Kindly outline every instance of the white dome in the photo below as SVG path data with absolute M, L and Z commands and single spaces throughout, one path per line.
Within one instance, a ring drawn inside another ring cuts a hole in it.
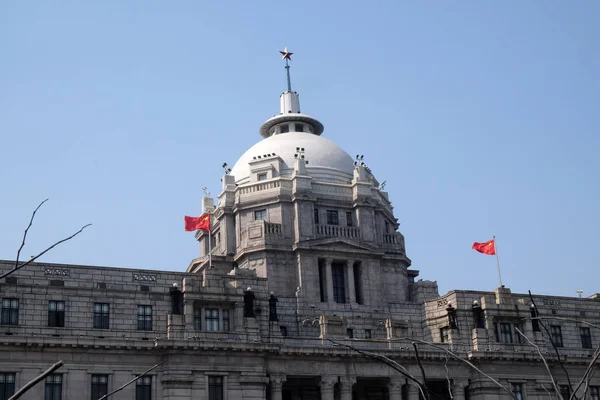
M 354 163 L 352 157 L 333 142 L 325 138 L 311 133 L 295 132 L 272 135 L 257 143 L 242 155 L 233 168 L 231 173 L 235 178 L 236 183 L 246 183 L 251 175 L 249 163 L 253 161 L 253 157 L 274 153 L 283 160 L 281 176 L 291 176 L 294 167 L 296 147 L 304 148 L 305 159 L 309 162 L 306 166 L 307 173 L 317 180 L 344 183 L 349 183 L 353 177 Z

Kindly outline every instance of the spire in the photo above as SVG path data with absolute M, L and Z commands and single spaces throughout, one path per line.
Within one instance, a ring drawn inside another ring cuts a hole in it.
M 283 51 L 279 51 L 282 55 L 282 60 L 285 60 L 286 64 L 285 69 L 286 69 L 287 83 L 287 91 L 291 93 L 291 85 L 290 70 L 290 66 L 288 61 L 291 61 L 291 55 L 293 55 L 293 53 L 289 52 L 286 46 Z

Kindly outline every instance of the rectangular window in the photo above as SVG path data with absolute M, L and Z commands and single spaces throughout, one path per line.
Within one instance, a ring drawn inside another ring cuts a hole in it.
M 151 400 L 152 384 L 152 376 L 143 376 L 136 381 L 136 400 Z
M 325 303 L 326 299 L 326 269 L 324 265 L 322 264 L 322 260 L 319 260 L 319 281 L 320 297 L 320 301 Z
M 280 133 L 285 133 L 289 132 L 289 125 L 285 124 L 286 125 L 281 125 L 280 128 Z
M 208 376 L 208 384 L 209 400 L 223 400 L 224 396 L 223 377 L 221 376 Z
M 557 325 L 551 325 L 550 327 L 551 339 L 554 346 L 559 347 L 563 347 L 563 343 L 562 336 L 561 327 Z
M 600 386 L 590 386 L 590 400 L 600 400 Z
M 515 327 L 514 333 L 515 343 L 521 344 L 522 343 L 522 339 L 521 335 L 517 332 L 517 329 L 522 332 L 524 331 L 524 330 L 521 324 L 514 324 L 514 329 Z
M 225 309 L 223 309 L 222 312 L 222 321 L 223 327 L 222 331 L 225 332 L 229 332 L 230 330 L 230 315 L 229 310 Z
M 567 385 L 560 385 L 559 387 L 560 393 L 563 399 L 565 400 L 569 400 L 571 396 L 571 394 L 570 387 Z
M 94 303 L 93 328 L 98 329 L 109 329 L 109 323 L 110 307 L 109 303 Z
M 1 319 L 0 323 L 3 325 L 18 325 L 19 309 L 19 300 L 15 298 L 4 298 L 2 301 Z
M 207 308 L 204 310 L 205 314 L 205 322 L 206 330 L 209 331 L 219 331 L 219 309 L 213 308 Z
M 91 400 L 97 400 L 108 393 L 108 375 L 99 375 L 93 374 L 91 380 Z
M 296 123 L 295 126 L 295 131 L 298 132 L 303 132 L 304 130 L 304 125 L 299 123 Z
M 315 224 L 319 224 L 319 210 L 315 208 L 314 211 L 314 222 Z
M 513 343 L 512 331 L 513 327 L 512 324 L 508 323 L 500 323 L 499 326 L 500 327 L 499 338 L 501 343 Z
M 371 329 L 365 329 L 365 339 L 371 339 L 372 337 L 372 333 Z
M 580 327 L 580 332 L 582 347 L 585 348 L 591 349 L 592 347 L 591 335 L 590 328 L 588 327 Z
M 65 315 L 65 305 L 64 301 L 53 301 L 49 301 L 48 314 L 48 327 L 64 327 Z
M 353 225 L 353 221 L 352 212 L 346 212 L 346 222 L 348 227 L 352 227 Z
M 142 331 L 152 331 L 152 306 L 142 305 L 138 305 L 137 316 L 137 330 Z
M 440 328 L 440 338 L 442 343 L 447 343 L 448 341 L 448 337 L 449 327 L 448 326 Z
M 202 324 L 202 309 L 200 308 L 194 308 L 194 329 L 197 330 L 201 330 Z
M 326 214 L 327 222 L 328 225 L 339 225 L 338 215 L 338 211 L 334 210 L 326 210 Z
M 511 390 L 515 395 L 515 400 L 523 400 L 523 384 L 521 383 L 511 383 Z
M 258 181 L 262 181 L 267 180 L 267 174 L 265 173 L 261 173 L 257 175 L 257 179 Z
M 347 328 L 347 337 L 350 338 L 354 338 L 354 330 L 350 328 Z
M 353 266 L 354 280 L 355 297 L 357 304 L 361 305 L 363 304 L 362 285 L 362 270 L 359 262 L 358 262 Z
M 390 233 L 390 226 L 389 222 L 385 221 L 385 233 Z
M 343 265 L 337 264 L 332 264 L 332 277 L 333 289 L 334 301 L 337 303 L 345 303 L 345 282 L 344 271 L 345 269 Z
M 45 384 L 45 395 L 44 400 L 62 400 L 62 374 L 53 374 L 46 377 Z
M 257 220 L 266 220 L 266 215 L 267 217 L 266 210 L 267 209 L 261 209 L 263 210 L 258 210 L 254 211 L 254 219 Z
M 0 400 L 7 400 L 14 394 L 15 390 L 15 373 L 0 373 Z
M 283 337 L 287 337 L 288 335 L 288 331 L 286 326 L 280 326 L 280 332 Z

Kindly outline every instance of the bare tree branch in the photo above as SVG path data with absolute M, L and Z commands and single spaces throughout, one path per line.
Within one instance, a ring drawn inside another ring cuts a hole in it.
M 558 320 L 571 322 L 578 323 L 600 330 L 600 326 L 590 323 L 586 321 L 573 318 L 563 317 L 547 316 L 549 317 L 530 317 L 522 318 L 522 320 Z
M 541 386 L 548 394 L 551 399 L 553 398 L 553 396 L 551 392 L 542 384 L 541 385 Z
M 412 345 L 415 351 L 416 360 L 421 371 L 422 376 L 423 380 L 423 382 L 425 385 L 427 381 L 425 371 L 423 366 L 420 360 L 418 348 L 416 342 L 413 342 Z M 429 396 L 425 398 L 429 400 Z
M 45 202 L 49 200 L 50 199 L 46 199 L 40 203 L 33 212 L 30 219 L 29 223 L 24 232 L 22 242 L 17 252 L 17 254 L 15 262 L 15 269 L 18 267 L 20 254 L 25 244 L 26 238 L 29 230 L 32 225 L 35 215 L 38 210 Z
M 516 332 L 526 339 L 526 341 L 537 350 L 538 354 L 542 360 L 550 377 L 551 381 L 556 392 L 559 398 L 559 399 L 563 400 L 562 394 L 561 394 L 559 389 L 555 381 L 554 377 L 544 356 L 543 355 L 539 346 L 534 343 L 516 327 L 515 328 Z
M 448 390 L 450 398 L 452 400 L 454 399 L 451 387 L 451 381 L 449 376 L 448 361 L 448 356 L 446 353 L 445 358 L 445 362 L 444 366 L 446 371 L 446 378 L 448 386 Z
M 131 380 L 123 385 L 117 389 L 99 398 L 98 400 L 102 400 L 106 399 L 110 396 L 122 390 L 126 387 L 144 376 L 156 368 L 164 363 L 164 361 L 161 361 L 161 362 L 155 365 L 140 375 Z
M 60 360 L 44 372 L 23 386 L 19 391 L 9 398 L 9 400 L 14 400 L 18 399 L 30 389 L 34 386 L 39 382 L 58 369 L 62 366 L 64 361 Z
M 588 375 L 591 373 L 594 365 L 600 356 L 600 343 L 599 343 L 594 353 L 593 359 L 592 359 L 587 368 L 579 383 L 575 389 L 572 393 L 569 399 L 570 400 L 574 398 L 575 394 L 579 389 L 584 382 L 588 383 L 587 382 Z
M 557 356 L 558 362 L 565 375 L 570 389 L 573 394 L 573 387 L 571 381 L 570 376 L 561 358 L 560 353 L 557 347 L 552 339 L 552 335 L 544 323 L 540 319 L 540 324 L 544 329 L 546 333 L 550 339 L 550 342 Z M 529 296 L 532 303 L 536 311 L 539 310 L 536 304 L 532 294 L 530 290 L 528 290 Z M 558 395 L 562 398 L 559 392 Z
M 50 250 L 60 244 L 73 238 L 79 234 L 87 227 L 93 224 L 87 224 L 75 233 L 68 237 L 58 241 L 37 255 L 33 257 L 29 260 L 17 266 L 11 270 L 4 274 L 0 276 L 0 279 L 4 278 L 10 275 L 20 269 L 30 264 Z

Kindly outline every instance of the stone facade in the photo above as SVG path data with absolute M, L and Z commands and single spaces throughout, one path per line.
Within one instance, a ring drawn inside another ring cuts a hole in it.
M 260 145 L 263 151 L 232 171 L 247 174 L 239 177 L 228 171 L 222 178 L 223 188 L 216 201 L 206 196 L 201 207 L 212 216 L 211 232 L 197 231 L 200 254 L 184 272 L 175 272 L 36 263 L 21 269 L 0 283 L 2 306 L 0 318 L 0 394 L 19 388 L 59 359 L 66 363 L 56 374 L 27 393 L 22 399 L 92 399 L 115 389 L 159 363 L 158 367 L 111 398 L 115 399 L 298 400 L 302 399 L 343 400 L 417 400 L 419 392 L 414 383 L 379 359 L 360 354 L 346 345 L 394 360 L 420 381 L 423 377 L 416 358 L 415 343 L 426 374 L 427 385 L 437 398 L 450 399 L 448 383 L 454 400 L 484 400 L 508 397 L 507 393 L 464 362 L 448 356 L 448 349 L 529 400 L 548 399 L 551 381 L 534 347 L 518 331 L 524 333 L 549 361 L 560 386 L 567 384 L 548 338 L 552 334 L 574 382 L 582 376 L 600 339 L 600 333 L 588 324 L 600 325 L 600 298 L 596 295 L 585 299 L 533 295 L 536 308 L 527 294 L 514 294 L 504 286 L 493 292 L 453 291 L 439 297 L 436 282 L 417 280 L 389 197 L 360 157 L 353 167 L 346 153 L 318 137 L 324 127 L 312 117 L 283 111 L 260 130 L 266 138 Z M 270 141 L 274 134 L 303 140 L 292 156 L 282 144 L 287 140 Z M 598 393 L 600 375 L 590 378 L 591 393 Z M 1 272 L 11 270 L 15 262 L 0 261 Z M 548 332 L 531 315 L 544 318 Z M 299 103 L 296 98 L 281 105 Z M 288 91 L 281 96 L 298 96 Z

